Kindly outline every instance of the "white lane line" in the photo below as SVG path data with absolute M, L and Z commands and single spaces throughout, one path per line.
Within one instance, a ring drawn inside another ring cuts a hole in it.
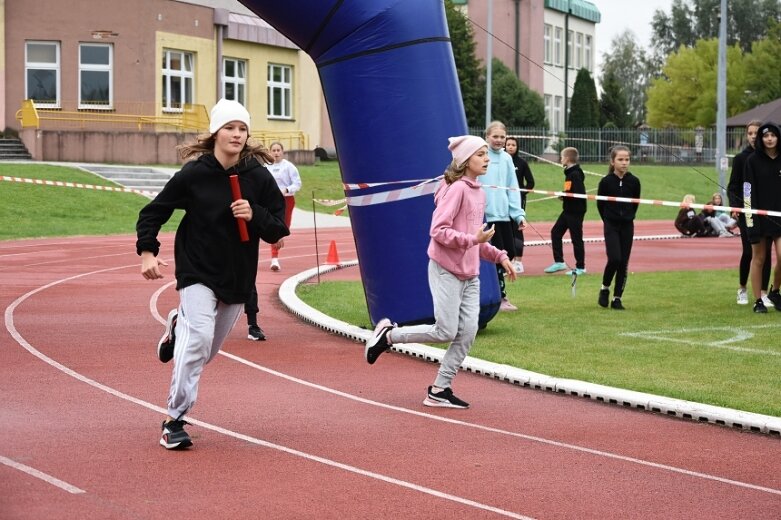
M 535 520 L 530 517 L 423 486 L 335 461 L 256 438 L 188 417 L 188 422 L 210 430 L 233 438 L 279 451 L 328 466 L 371 478 L 457 503 L 518 520 Z M 47 364 L 78 380 L 104 392 L 161 414 L 167 414 L 166 409 L 124 393 L 89 378 L 59 363 L 36 349 L 21 336 L 15 327 L 13 317 L 15 309 L 28 298 L 53 286 L 87 276 L 138 266 L 134 263 L 130 265 L 103 269 L 72 276 L 49 283 L 22 295 L 5 309 L 5 325 L 12 337 L 26 350 Z
M 0 455 L 0 463 L 25 473 L 48 483 L 63 490 L 73 494 L 79 494 L 87 492 L 64 481 L 31 467 Z
M 256 364 L 227 352 L 219 352 L 228 358 L 271 375 L 358 402 L 369 405 L 442 422 L 562 448 L 666 471 L 743 488 L 781 496 L 781 490 L 757 485 L 668 465 L 539 437 L 444 417 L 374 401 L 309 382 Z M 52 286 L 85 276 L 137 266 L 133 265 L 105 269 L 77 275 L 50 283 L 21 296 L 6 309 L 6 327 L 14 338 L 27 350 L 49 364 L 75 378 L 111 394 L 164 414 L 167 410 L 117 391 L 83 376 L 49 358 L 32 347 L 13 328 L 13 310 L 25 299 Z M 234 433 L 206 423 L 189 420 L 194 424 L 247 441 L 243 434 Z M 291 449 L 268 443 L 258 439 L 259 444 L 283 451 Z M 152 313 L 160 322 L 165 323 L 155 308 Z M 155 293 L 153 298 L 157 298 L 165 288 L 160 287 Z M 362 474 L 363 470 L 355 468 L 355 472 Z M 341 463 L 333 462 L 336 467 Z

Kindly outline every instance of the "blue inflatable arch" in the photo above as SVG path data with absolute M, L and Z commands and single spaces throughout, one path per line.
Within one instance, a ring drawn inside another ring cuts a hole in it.
M 239 0 L 311 56 L 318 69 L 331 123 L 344 183 L 381 183 L 430 179 L 442 174 L 451 159 L 447 147 L 448 137 L 467 133 L 467 125 L 442 0 Z M 350 207 L 350 216 L 369 313 L 373 324 L 386 317 L 403 325 L 433 322 L 433 306 L 427 278 L 429 227 L 434 206 L 431 194 L 398 201 Z M 495 267 L 483 261 L 481 268 L 481 325 L 486 323 L 497 313 L 500 297 Z M 418 184 L 412 182 L 361 190 L 360 196 Z

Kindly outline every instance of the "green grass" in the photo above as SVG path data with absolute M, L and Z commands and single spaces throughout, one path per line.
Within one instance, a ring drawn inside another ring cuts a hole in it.
M 595 303 L 601 277 L 590 275 L 579 278 L 574 299 L 567 276 L 524 276 L 508 286 L 508 296 L 521 310 L 513 313 L 499 313 L 478 336 L 470 356 L 562 378 L 568 378 L 781 417 L 781 349 L 777 337 L 781 314 L 754 315 L 748 307 L 735 305 L 731 297 L 734 290 L 734 271 L 662 272 L 631 275 L 624 301 L 629 310 L 622 312 L 603 309 Z M 325 282 L 299 286 L 298 294 L 306 303 L 335 318 L 365 328 L 371 328 L 362 287 L 359 282 Z M 726 293 L 730 298 L 712 297 Z M 747 337 L 742 339 L 735 336 L 744 333 Z

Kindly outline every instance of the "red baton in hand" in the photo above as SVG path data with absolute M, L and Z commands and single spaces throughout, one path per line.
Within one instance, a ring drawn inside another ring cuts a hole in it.
M 242 198 L 239 182 L 238 176 L 235 174 L 229 176 L 230 181 L 233 200 L 234 201 L 238 200 Z M 236 218 L 241 241 L 244 242 L 249 242 L 249 237 L 247 229 L 246 222 L 242 219 Z

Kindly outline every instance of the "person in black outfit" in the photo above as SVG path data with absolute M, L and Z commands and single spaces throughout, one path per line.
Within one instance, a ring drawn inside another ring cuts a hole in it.
M 527 189 L 529 190 L 534 189 L 535 181 L 531 170 L 527 162 L 518 153 L 519 148 L 517 137 L 506 137 L 505 150 L 512 158 L 519 186 L 522 190 Z M 524 267 L 522 261 L 525 240 L 523 230 L 513 226 L 513 231 L 516 255 L 512 260 L 513 267 L 518 275 L 524 272 Z M 521 205 L 522 209 L 526 210 L 527 193 L 521 190 Z
M 727 188 L 727 195 L 730 206 L 734 208 L 744 208 L 743 189 L 743 177 L 747 158 L 753 152 L 758 129 L 763 123 L 758 120 L 751 120 L 746 127 L 746 136 L 747 144 L 745 148 L 733 158 L 731 173 Z M 733 212 L 732 216 L 738 220 L 742 248 L 742 252 L 739 264 L 739 287 L 737 291 L 737 304 L 744 305 L 748 304 L 747 284 L 752 261 L 752 248 L 746 224 L 746 215 L 741 212 Z M 765 306 L 769 303 L 766 296 L 770 278 L 771 266 L 771 255 L 767 254 L 763 265 L 761 293 Z
M 629 202 L 610 202 L 598 199 L 597 208 L 603 221 L 604 234 L 607 259 L 598 300 L 599 305 L 617 310 L 624 310 L 621 299 L 625 288 L 634 232 L 634 220 L 639 203 Z M 613 146 L 611 151 L 609 173 L 602 178 L 598 186 L 598 196 L 607 197 L 640 198 L 641 186 L 639 179 L 629 172 L 630 152 L 626 146 Z M 615 276 L 614 300 L 610 303 L 610 286 Z
M 755 151 L 747 158 L 744 174 L 744 206 L 747 210 L 759 209 L 777 212 L 781 210 L 781 147 L 778 142 L 781 137 L 781 129 L 773 123 L 765 123 L 759 128 L 755 142 Z M 771 254 L 766 241 L 771 239 L 776 252 L 776 264 L 773 277 L 773 282 L 767 296 L 777 310 L 781 312 L 781 295 L 778 288 L 781 284 L 781 260 L 778 255 L 781 251 L 781 217 L 766 215 L 753 215 L 749 213 L 746 217 L 746 225 L 752 246 L 752 262 L 750 274 L 755 301 L 753 312 L 766 313 L 767 309 L 761 297 L 761 287 L 762 269 L 766 257 Z
M 237 320 L 256 280 L 259 240 L 274 243 L 290 234 L 284 220 L 285 201 L 272 175 L 263 165 L 270 157 L 261 146 L 249 144 L 250 116 L 247 110 L 236 101 L 222 99 L 211 109 L 209 133 L 198 137 L 195 143 L 183 145 L 179 148 L 182 159 L 194 158 L 173 175 L 159 194 L 140 211 L 136 226 L 137 233 L 136 250 L 141 259 L 141 275 L 148 280 L 163 279 L 163 268 L 168 264 L 159 258 L 160 244 L 157 237 L 161 227 L 178 208 L 185 211 L 175 235 L 174 248 L 176 287 L 180 302 L 178 308 L 169 312 L 165 331 L 157 346 L 157 357 L 162 362 L 175 361 L 169 390 L 167 412 L 159 442 L 165 449 L 184 449 L 193 444 L 185 429 L 185 416 L 196 403 L 202 370 L 217 354 Z M 241 197 L 233 198 L 231 175 L 236 175 Z
M 683 197 L 682 206 L 678 213 L 674 222 L 675 228 L 685 236 L 692 237 L 703 237 L 708 235 L 708 231 L 702 216 L 697 214 L 695 210 L 690 207 L 696 200 L 694 194 L 688 194 Z
M 551 238 L 554 263 L 544 270 L 547 274 L 567 269 L 567 265 L 564 261 L 562 240 L 565 233 L 569 230 L 576 262 L 575 269 L 566 273 L 581 275 L 586 273 L 585 264 L 585 249 L 583 239 L 583 223 L 585 214 L 587 210 L 587 202 L 585 198 L 562 197 L 562 211 L 551 230 Z M 578 149 L 571 147 L 567 147 L 560 152 L 560 161 L 564 169 L 564 192 L 586 195 L 585 175 L 578 163 L 579 157 Z

